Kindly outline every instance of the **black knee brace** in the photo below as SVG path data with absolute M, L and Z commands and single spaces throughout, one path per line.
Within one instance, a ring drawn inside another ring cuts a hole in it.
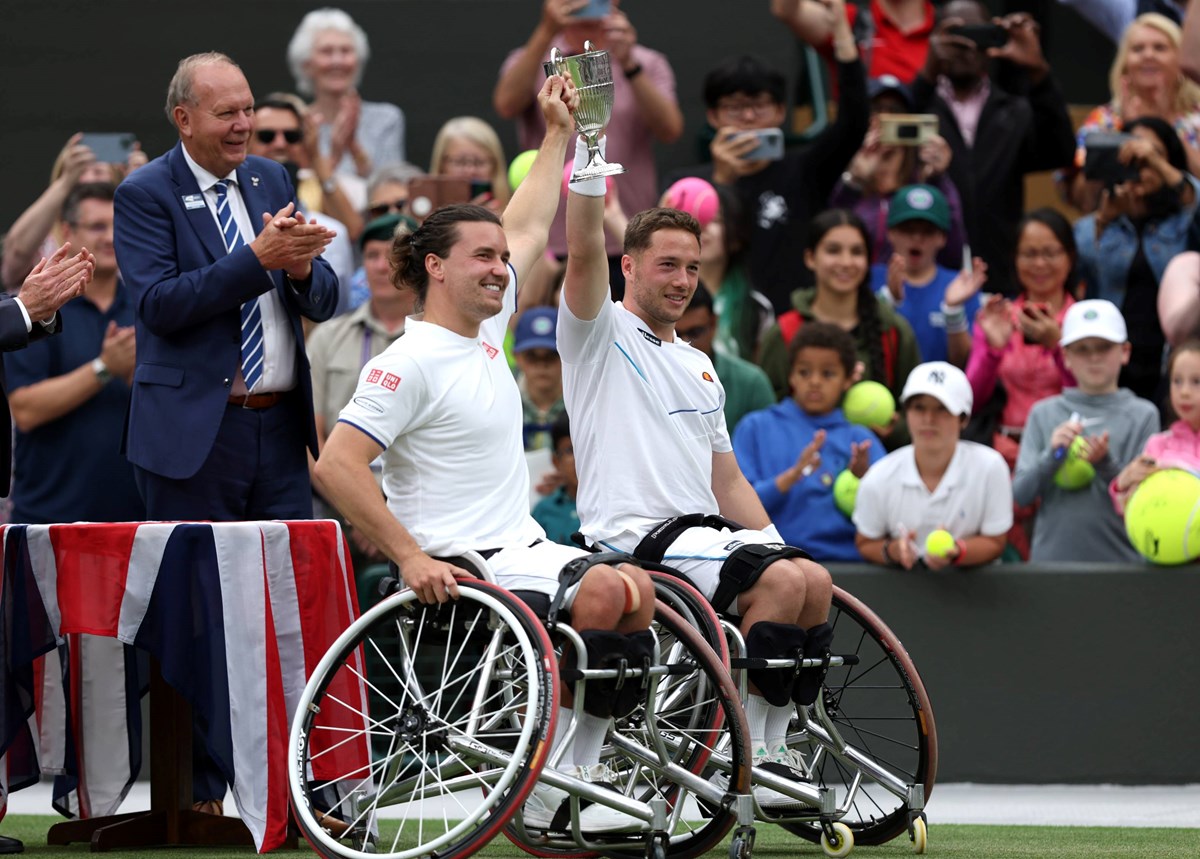
M 803 652 L 804 657 L 821 659 L 824 663 L 818 667 L 802 669 L 796 681 L 792 695 L 793 699 L 798 705 L 805 706 L 815 702 L 828 669 L 827 659 L 833 637 L 833 629 L 827 622 L 807 629 Z
M 748 657 L 762 659 L 802 658 L 807 638 L 806 632 L 796 625 L 765 621 L 759 621 L 750 628 L 745 638 Z M 786 706 L 792 698 L 797 675 L 796 669 L 750 668 L 747 676 L 768 702 L 775 706 Z
M 655 638 L 648 629 L 629 634 L 600 630 L 587 630 L 579 633 L 587 649 L 589 669 L 648 669 L 653 663 Z M 632 712 L 645 697 L 649 682 L 648 672 L 636 677 L 620 676 L 587 681 L 583 711 L 600 718 L 622 718 Z M 567 659 L 570 668 L 574 668 L 576 661 L 573 655 Z

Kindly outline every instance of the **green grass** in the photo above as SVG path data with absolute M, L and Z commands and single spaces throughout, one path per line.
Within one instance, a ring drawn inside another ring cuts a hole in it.
M 1141 829 L 1114 827 L 1065 827 L 934 825 L 929 829 L 929 856 L 945 859 L 1103 859 L 1116 856 L 1125 859 L 1195 859 L 1200 833 L 1193 829 Z M 27 854 L 43 857 L 88 855 L 87 844 L 51 848 L 45 844 L 45 831 L 61 817 L 9 815 L 2 825 L 3 834 L 23 839 Z M 755 857 L 823 856 L 820 849 L 771 825 L 759 826 L 754 852 Z M 227 848 L 215 849 L 179 848 L 123 851 L 124 855 L 149 858 L 161 856 L 186 857 L 190 859 L 221 859 L 254 855 L 252 848 Z M 856 848 L 852 855 L 863 859 L 912 856 L 906 836 L 882 846 Z M 524 853 L 501 836 L 477 855 L 483 857 L 524 857 Z M 312 853 L 304 843 L 298 850 L 279 850 L 271 855 L 287 857 Z M 722 849 L 708 854 L 716 859 L 727 854 Z

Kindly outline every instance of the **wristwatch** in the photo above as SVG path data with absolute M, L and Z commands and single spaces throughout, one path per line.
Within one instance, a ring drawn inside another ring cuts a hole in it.
M 103 360 L 99 356 L 91 362 L 91 369 L 98 381 L 103 385 L 107 384 L 111 380 L 112 376 Z
M 330 178 L 321 182 L 321 187 L 324 194 L 331 195 L 338 190 L 338 184 L 336 178 L 330 176 Z

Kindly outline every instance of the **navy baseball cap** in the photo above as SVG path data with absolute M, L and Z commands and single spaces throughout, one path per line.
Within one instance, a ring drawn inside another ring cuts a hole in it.
M 556 335 L 557 309 L 549 307 L 533 307 L 523 312 L 519 318 L 514 335 L 513 353 L 515 354 L 534 349 L 547 349 L 557 352 Z
M 888 73 L 868 80 L 867 86 L 868 98 L 872 100 L 885 93 L 895 93 L 901 98 L 911 111 L 914 104 L 910 88 L 896 77 Z

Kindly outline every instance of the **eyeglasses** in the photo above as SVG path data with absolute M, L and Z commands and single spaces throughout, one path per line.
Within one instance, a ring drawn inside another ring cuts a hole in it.
M 281 133 L 288 144 L 297 144 L 302 138 L 302 132 L 298 129 L 288 129 L 284 130 L 270 129 L 259 129 L 255 131 L 255 135 L 258 141 L 263 144 L 269 144 L 275 141 L 276 137 Z
M 1062 247 L 1054 248 L 1030 249 L 1019 251 L 1017 255 L 1019 260 L 1023 262 L 1034 262 L 1040 259 L 1049 262 L 1055 262 L 1067 253 Z
M 68 222 L 72 229 L 81 232 L 95 235 L 99 235 L 113 230 L 113 221 L 107 221 L 105 222 L 82 223 L 72 222 Z
M 718 101 L 716 108 L 717 113 L 724 118 L 729 119 L 739 118 L 748 112 L 757 117 L 765 116 L 775 107 L 776 102 L 768 96 L 762 96 L 754 100 L 736 100 Z
M 491 160 L 483 157 L 464 156 L 444 157 L 443 162 L 446 167 L 451 167 L 463 169 L 477 169 L 488 168 L 492 166 Z
M 405 198 L 401 198 L 390 201 L 381 202 L 368 207 L 368 214 L 373 218 L 381 217 L 392 212 L 403 213 L 409 201 Z
M 682 338 L 686 340 L 691 341 L 703 336 L 709 332 L 711 328 L 711 324 L 704 324 L 685 329 L 677 329 L 676 333 Z

